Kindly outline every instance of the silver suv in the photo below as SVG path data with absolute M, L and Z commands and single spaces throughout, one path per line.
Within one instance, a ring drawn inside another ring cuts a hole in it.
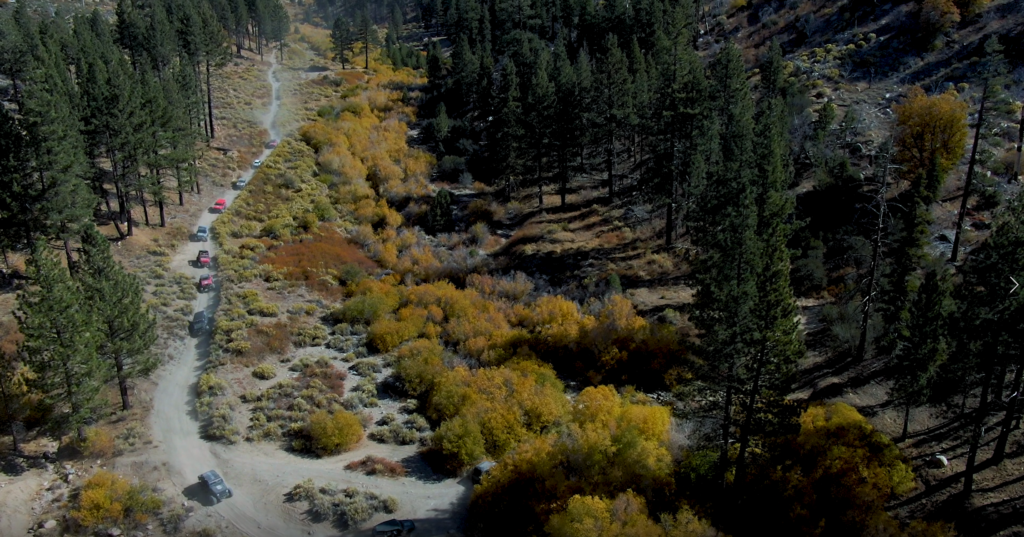
M 206 226 L 198 226 L 195 236 L 197 241 L 207 242 L 209 239 L 209 228 Z

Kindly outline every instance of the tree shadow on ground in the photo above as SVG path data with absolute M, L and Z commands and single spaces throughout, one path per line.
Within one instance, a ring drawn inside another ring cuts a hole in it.
M 448 476 L 442 474 L 434 471 L 422 454 L 417 453 L 396 461 L 406 468 L 406 477 L 427 483 L 439 483 L 448 479 Z

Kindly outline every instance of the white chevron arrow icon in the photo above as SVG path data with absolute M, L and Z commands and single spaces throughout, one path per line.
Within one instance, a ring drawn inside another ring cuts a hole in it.
M 1011 294 L 1019 287 L 1019 283 L 1011 276 L 1010 278 L 1013 282 L 1015 285 L 1013 289 L 1012 288 L 1010 292 Z

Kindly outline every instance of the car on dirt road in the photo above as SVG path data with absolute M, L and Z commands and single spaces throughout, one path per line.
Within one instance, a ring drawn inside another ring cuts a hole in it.
M 406 520 L 390 519 L 375 526 L 373 532 L 374 536 L 396 537 L 408 534 L 415 530 L 415 523 L 411 520 Z
M 197 336 L 206 332 L 209 330 L 209 319 L 204 311 L 199 311 L 194 313 L 193 318 L 189 326 L 189 331 L 192 336 Z
M 214 288 L 214 281 L 212 275 L 207 273 L 202 275 L 199 277 L 198 288 L 200 292 L 204 292 L 210 290 Z
M 238 179 L 235 183 L 235 187 L 240 190 L 246 186 L 248 182 L 248 179 L 244 177 Z
M 273 149 L 277 147 L 279 143 L 280 142 L 276 139 L 271 139 L 273 140 L 268 141 L 265 147 L 268 149 Z
M 209 239 L 209 228 L 206 226 L 198 226 L 195 236 L 197 241 L 207 242 Z
M 211 264 L 211 258 L 210 254 L 208 250 L 199 250 L 197 255 L 196 262 L 197 266 L 203 268 L 209 267 Z
M 261 166 L 262 162 L 260 159 L 257 159 L 253 161 L 252 166 L 253 168 L 257 168 Z
M 233 492 L 226 484 L 221 476 L 215 470 L 211 470 L 204 473 L 199 476 L 199 482 L 205 485 L 217 503 L 233 496 Z
M 226 209 L 227 200 L 222 198 L 215 201 L 212 207 L 213 212 L 221 213 Z

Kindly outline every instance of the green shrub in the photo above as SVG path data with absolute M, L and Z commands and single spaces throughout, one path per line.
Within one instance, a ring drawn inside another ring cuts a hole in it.
M 277 373 L 276 369 L 273 365 L 269 364 L 262 364 L 253 369 L 252 374 L 255 378 L 263 380 L 269 380 L 275 377 Z
M 382 372 L 382 367 L 378 362 L 373 360 L 364 359 L 357 361 L 350 366 L 349 370 L 361 376 L 366 377 Z
M 200 376 L 198 383 L 198 396 L 200 397 L 226 394 L 228 385 L 224 380 L 217 378 L 213 373 L 205 373 Z
M 418 442 L 419 435 L 416 431 L 408 428 L 397 422 L 393 422 L 384 427 L 378 427 L 369 433 L 368 437 L 376 442 L 399 445 L 409 445 Z
M 297 328 L 294 333 L 294 344 L 299 347 L 319 346 L 325 344 L 329 337 L 328 329 L 320 323 L 308 326 Z
M 310 437 L 312 450 L 319 456 L 330 456 L 348 450 L 363 437 L 363 428 L 358 417 L 347 411 L 342 410 L 330 414 L 325 411 L 319 411 L 310 416 L 308 426 L 308 433 Z

